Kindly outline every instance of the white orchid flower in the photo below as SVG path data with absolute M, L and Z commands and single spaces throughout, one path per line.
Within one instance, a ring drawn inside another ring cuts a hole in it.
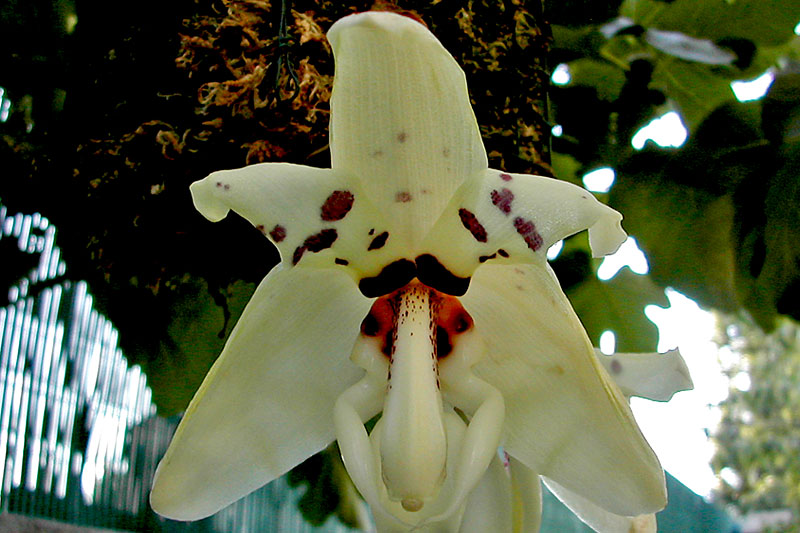
M 653 513 L 666 505 L 663 469 L 636 425 L 625 398 L 598 361 L 585 332 L 546 261 L 548 246 L 587 227 L 594 255 L 611 254 L 625 239 L 620 214 L 600 203 L 582 188 L 548 178 L 490 170 L 470 103 L 463 71 L 425 26 L 395 13 L 369 12 L 342 18 L 328 32 L 337 65 L 331 107 L 331 170 L 272 162 L 213 174 L 191 186 L 195 205 L 211 221 L 221 220 L 233 208 L 277 245 L 283 261 L 261 282 L 218 359 L 192 401 L 157 472 L 150 503 L 159 514 L 183 521 L 206 517 L 279 476 L 337 439 L 348 471 L 383 530 L 537 531 L 539 512 L 504 495 L 536 493 L 541 475 L 607 512 L 625 517 Z M 511 478 L 496 455 L 500 444 L 511 459 Z M 369 435 L 363 424 L 381 412 L 381 417 Z M 494 500 L 503 513 L 485 511 Z
M 596 348 L 595 353 L 603 366 L 626 397 L 636 396 L 650 400 L 664 402 L 668 401 L 678 392 L 693 389 L 693 384 L 686 364 L 678 350 L 671 350 L 665 353 L 620 353 L 605 355 Z M 655 533 L 657 529 L 656 517 L 653 513 L 634 516 L 623 516 L 609 512 L 592 501 L 565 488 L 555 481 L 543 476 L 542 480 L 549 490 L 557 497 L 585 523 L 597 531 L 605 533 Z M 529 501 L 536 500 L 536 494 L 528 495 L 521 495 L 520 498 Z M 514 467 L 525 469 L 524 465 Z

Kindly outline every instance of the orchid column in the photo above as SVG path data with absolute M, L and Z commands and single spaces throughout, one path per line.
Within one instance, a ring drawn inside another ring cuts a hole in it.
M 544 476 L 611 515 L 632 516 L 659 511 L 666 503 L 663 471 L 635 424 L 625 398 L 598 361 L 582 327 L 545 259 L 549 245 L 587 228 L 594 255 L 611 254 L 625 239 L 620 215 L 578 187 L 552 179 L 489 169 L 461 68 L 423 24 L 387 12 L 369 12 L 342 18 L 328 32 L 337 64 L 331 108 L 331 170 L 273 162 L 213 174 L 191 186 L 196 208 L 214 222 L 234 209 L 277 245 L 283 261 L 259 285 L 219 358 L 195 396 L 158 471 L 150 501 L 157 513 L 185 521 L 205 517 L 279 476 L 337 439 L 347 469 L 384 531 L 401 531 L 421 527 L 464 532 L 480 518 L 500 529 L 534 531 L 538 528 L 538 475 Z M 512 486 L 524 487 L 531 500 L 525 513 L 511 505 Z M 509 477 L 497 453 L 500 445 L 508 456 L 515 479 Z M 363 424 L 381 412 L 382 416 L 369 435 Z M 486 494 L 501 494 L 499 504 Z

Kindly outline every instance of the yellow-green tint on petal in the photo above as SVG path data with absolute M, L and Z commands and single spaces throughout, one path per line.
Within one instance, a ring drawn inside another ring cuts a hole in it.
M 605 533 L 656 533 L 657 529 L 656 519 L 654 513 L 634 516 L 622 516 L 611 513 L 553 481 L 545 478 L 544 482 L 548 489 L 579 518 L 593 529 Z
M 333 407 L 337 397 L 364 373 L 348 360 L 361 321 L 369 308 L 369 301 L 355 290 L 351 279 L 341 272 L 279 267 L 270 272 L 258 288 L 231 335 L 222 353 L 191 402 L 156 473 L 151 498 L 151 506 L 159 514 L 176 520 L 196 520 L 210 515 L 284 473 L 330 443 L 334 439 Z
M 500 458 L 495 454 L 488 468 L 478 484 L 473 490 L 468 498 L 459 533 L 485 533 L 489 532 L 506 533 L 512 533 L 512 528 L 514 515 L 512 505 L 512 481 Z
M 464 73 L 454 59 L 424 25 L 406 17 L 392 13 L 372 11 L 345 17 L 334 24 L 327 35 L 334 52 L 336 66 L 331 106 L 331 148 L 332 166 L 337 171 L 358 178 L 371 199 L 385 216 L 394 222 L 394 239 L 401 239 L 406 249 L 415 250 L 463 180 L 487 166 L 487 159 L 475 118 L 470 105 Z
M 513 520 L 513 533 L 539 533 L 542 515 L 542 494 L 540 478 L 538 474 L 517 460 L 512 457 L 508 457 L 508 468 L 511 476 L 512 488 Z
M 487 264 L 478 269 L 462 302 L 475 321 L 475 326 L 491 348 L 487 358 L 476 365 L 475 373 L 502 392 L 506 403 L 506 434 L 503 444 L 508 454 L 614 514 L 631 515 L 655 512 L 666 504 L 666 490 L 663 471 L 655 455 L 639 431 L 625 399 L 596 360 L 587 336 L 549 267 L 537 265 L 500 266 Z

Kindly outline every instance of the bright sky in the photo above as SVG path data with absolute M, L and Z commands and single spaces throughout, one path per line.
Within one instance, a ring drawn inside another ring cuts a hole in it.
M 659 352 L 678 347 L 690 371 L 694 384 L 694 390 L 677 393 L 670 402 L 664 403 L 635 398 L 631 402 L 634 414 L 644 434 L 660 459 L 665 469 L 695 492 L 705 497 L 709 497 L 717 481 L 709 465 L 715 448 L 706 434 L 706 430 L 714 431 L 719 420 L 719 410 L 715 407 L 727 397 L 728 382 L 721 369 L 717 353 L 718 347 L 712 340 L 715 330 L 715 317 L 703 310 L 693 301 L 674 290 L 668 289 L 666 293 L 671 305 L 667 309 L 652 305 L 647 307 L 645 313 L 659 327 Z
M 635 416 L 645 436 L 657 454 L 665 469 L 696 493 L 707 498 L 718 482 L 709 465 L 714 448 L 705 431 L 713 431 L 719 421 L 719 411 L 715 406 L 727 397 L 728 382 L 721 369 L 718 359 L 718 347 L 712 340 L 716 330 L 715 319 L 712 314 L 701 309 L 694 301 L 671 289 L 667 289 L 666 294 L 670 304 L 666 309 L 652 304 L 643 310 L 649 319 L 658 326 L 659 334 L 658 352 L 663 352 L 675 348 L 679 348 L 687 364 L 694 383 L 694 390 L 677 393 L 671 401 L 665 403 L 633 398 L 631 404 Z M 646 259 L 633 238 L 629 238 L 616 254 L 605 258 L 598 271 L 600 279 L 610 279 L 622 268 L 629 268 L 639 274 L 646 274 L 648 270 Z M 607 331 L 601 338 L 601 350 L 605 353 L 613 352 L 614 336 Z

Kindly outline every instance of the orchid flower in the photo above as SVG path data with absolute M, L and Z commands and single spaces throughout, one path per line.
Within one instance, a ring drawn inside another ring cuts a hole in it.
M 328 33 L 336 64 L 330 127 L 331 169 L 268 162 L 213 174 L 191 186 L 195 206 L 208 220 L 219 221 L 233 208 L 278 246 L 282 261 L 259 285 L 218 359 L 189 406 L 156 475 L 150 503 L 159 514 L 182 521 L 205 518 L 284 473 L 337 439 L 346 468 L 383 531 L 432 528 L 438 531 L 538 531 L 537 507 L 520 505 L 509 494 L 535 495 L 541 475 L 607 513 L 627 517 L 657 512 L 667 502 L 663 469 L 635 423 L 624 395 L 603 368 L 545 258 L 549 245 L 586 228 L 596 257 L 614 252 L 626 238 L 619 215 L 583 189 L 555 179 L 491 170 L 470 103 L 464 73 L 438 40 L 420 23 L 395 13 L 369 12 L 344 17 Z M 510 458 L 511 478 L 497 453 L 499 445 Z M 369 434 L 363 424 L 380 414 L 380 418 Z M 494 501 L 504 512 L 482 512 Z

